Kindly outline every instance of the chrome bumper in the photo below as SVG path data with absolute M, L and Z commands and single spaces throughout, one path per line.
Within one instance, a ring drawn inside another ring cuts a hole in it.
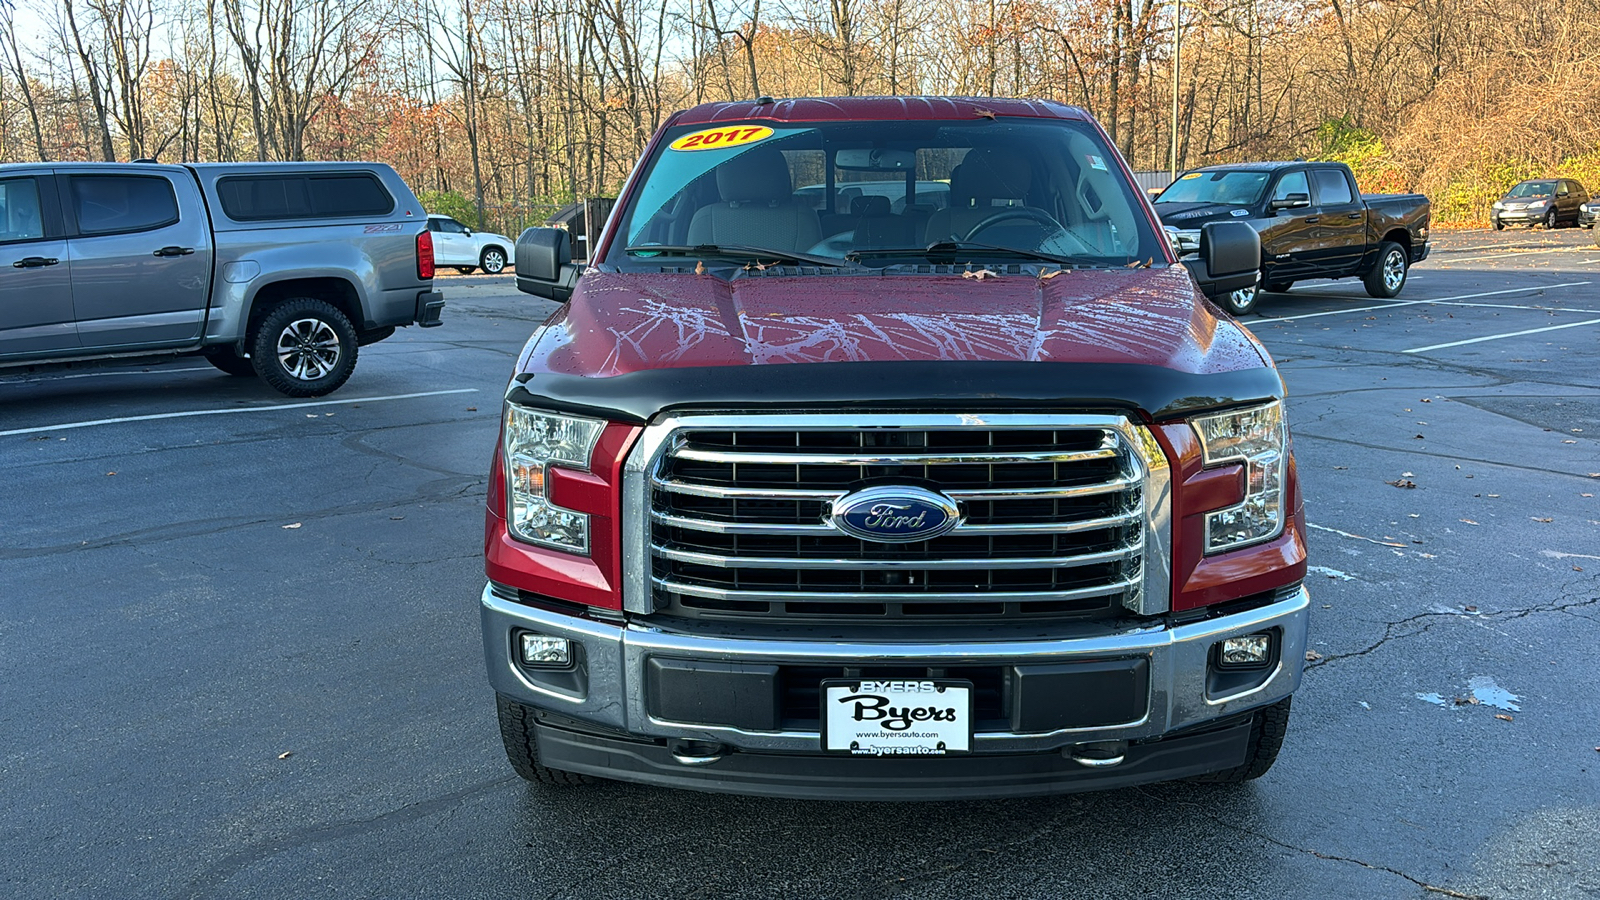
M 1303 587 L 1287 598 L 1253 610 L 1172 628 L 1151 625 L 1111 635 L 1073 639 L 929 644 L 730 639 L 673 633 L 635 624 L 612 625 L 533 608 L 495 595 L 487 585 L 481 596 L 482 625 L 489 680 L 496 691 L 520 703 L 605 728 L 642 737 L 713 741 L 746 750 L 820 752 L 820 734 L 815 731 L 759 731 L 667 721 L 651 715 L 646 706 L 646 665 L 651 657 L 707 662 L 738 662 L 789 665 L 884 665 L 959 666 L 1005 664 L 1057 664 L 1120 657 L 1142 657 L 1149 661 L 1150 704 L 1142 718 L 1120 724 L 1037 733 L 977 732 L 975 752 L 1040 752 L 1085 742 L 1148 739 L 1271 703 L 1289 695 L 1299 684 L 1305 651 L 1310 598 Z M 1207 688 L 1213 644 L 1225 638 L 1277 628 L 1282 636 L 1278 663 L 1256 686 L 1214 697 Z M 582 646 L 578 669 L 546 678 L 523 670 L 513 655 L 513 634 L 517 629 L 562 637 Z

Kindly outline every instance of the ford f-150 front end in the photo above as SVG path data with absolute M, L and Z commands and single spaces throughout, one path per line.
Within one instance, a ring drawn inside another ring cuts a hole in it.
M 1202 298 L 1099 128 L 1080 111 L 1046 102 L 915 98 L 713 104 L 676 115 L 649 146 L 587 271 L 563 266 L 561 237 L 530 230 L 519 243 L 517 273 L 526 290 L 570 299 L 529 341 L 508 390 L 488 501 L 482 626 L 507 754 L 530 780 L 567 783 L 598 776 L 697 789 L 798 797 L 887 799 L 1025 796 L 1187 777 L 1229 781 L 1260 776 L 1278 754 L 1306 647 L 1305 529 L 1278 374 L 1254 337 Z M 1222 274 L 1226 233 L 1218 230 L 1202 279 Z M 876 181 L 890 188 L 857 197 L 837 187 Z M 1254 236 L 1238 268 L 1253 280 Z

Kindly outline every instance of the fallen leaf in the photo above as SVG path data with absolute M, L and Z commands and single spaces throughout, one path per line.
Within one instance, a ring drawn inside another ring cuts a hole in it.
M 1580 497 L 1591 498 L 1595 495 L 1592 493 L 1581 493 Z
M 477 407 L 469 407 L 465 410 L 471 412 L 477 411 Z
M 1418 486 L 1414 482 L 1407 479 L 1401 479 L 1394 481 L 1387 481 L 1385 483 L 1398 488 L 1409 489 L 1414 489 Z
M 296 522 L 297 523 L 287 524 L 280 528 L 287 530 L 294 529 L 298 529 L 302 527 L 302 523 Z
M 1570 440 L 1563 440 L 1562 443 L 1565 444 L 1575 444 L 1578 442 L 1568 439 Z
M 1333 466 L 1332 468 L 1335 470 L 1346 470 L 1350 467 L 1344 466 Z
M 1463 518 L 1459 520 L 1460 522 L 1471 525 L 1478 526 L 1480 523 L 1470 519 Z
M 1468 605 L 1463 607 L 1465 611 L 1470 612 L 1478 612 L 1478 607 L 1474 605 Z
M 698 275 L 704 275 L 707 270 L 702 261 L 697 261 L 697 263 L 694 272 Z
M 1475 697 L 1456 697 L 1453 701 L 1455 705 L 1459 706 L 1470 705 L 1480 705 L 1480 701 Z
M 1581 572 L 1585 570 L 1580 566 L 1572 566 L 1572 571 Z
M 1425 439 L 1423 434 L 1416 434 L 1413 439 Z
M 111 471 L 106 473 L 107 477 L 112 476 L 118 475 L 116 471 Z
M 989 278 L 998 277 L 998 273 L 985 269 L 973 271 L 970 270 L 963 272 L 962 277 L 966 279 L 982 280 Z
M 1549 523 L 1553 522 L 1553 517 L 1530 517 L 1531 520 L 1538 522 L 1545 523 Z
M 307 419 L 308 418 L 316 418 L 318 417 L 314 414 L 306 414 Z
M 1490 498 L 1498 498 L 1502 495 L 1495 493 L 1490 493 L 1486 495 Z
M 1315 661 L 1323 658 L 1322 654 L 1314 650 L 1308 650 L 1305 654 L 1306 661 Z
M 1513 717 L 1510 714 L 1495 714 L 1494 719 L 1510 722 L 1514 721 Z
M 979 107 L 975 107 L 973 113 L 975 117 L 980 117 L 992 120 L 996 119 L 996 113 L 991 110 Z
M 399 521 L 404 520 L 405 516 L 391 516 L 390 519 L 392 521 Z
M 1427 398 L 1423 398 L 1419 401 L 1425 403 L 1431 403 L 1431 399 Z
M 288 759 L 293 755 L 293 751 L 285 751 L 276 757 L 280 760 Z
M 1041 280 L 1048 280 L 1063 274 L 1065 273 L 1066 269 L 1058 269 L 1046 272 L 1041 271 L 1039 278 Z

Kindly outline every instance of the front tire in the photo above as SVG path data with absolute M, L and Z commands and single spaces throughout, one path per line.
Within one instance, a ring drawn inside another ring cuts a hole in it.
M 1505 226 L 1504 222 L 1498 219 L 1493 219 L 1492 222 L 1493 229 L 1498 232 L 1504 230 L 1506 226 Z
M 1544 218 L 1543 223 L 1547 230 L 1555 230 L 1558 226 L 1558 218 L 1556 209 L 1552 208 L 1547 213 Z
M 233 376 L 257 376 L 252 360 L 241 356 L 231 346 L 216 346 L 206 349 L 202 354 L 206 360 L 219 370 Z
M 1381 299 L 1392 298 L 1400 293 L 1407 279 L 1409 265 L 1407 252 L 1403 246 L 1393 242 L 1383 242 L 1380 246 L 1376 262 L 1363 278 L 1367 292 L 1370 296 Z
M 358 354 L 358 340 L 354 327 L 343 313 L 323 300 L 302 297 L 288 299 L 273 307 L 258 324 L 251 342 L 255 372 L 276 391 L 291 397 L 316 397 L 328 394 L 342 386 L 352 374 Z
M 486 274 L 495 275 L 499 274 L 506 268 L 506 252 L 500 247 L 487 247 L 482 253 L 480 259 L 480 266 Z
M 1204 783 L 1237 784 L 1261 777 L 1272 767 L 1282 746 L 1290 716 L 1291 696 L 1255 712 L 1252 722 L 1251 733 L 1245 762 L 1237 767 L 1194 777 L 1188 780 Z
M 591 784 L 598 780 L 591 776 L 550 768 L 541 764 L 538 749 L 534 710 L 497 694 L 497 713 L 502 740 L 508 760 L 518 775 L 531 782 L 554 785 L 572 785 Z
M 1245 315 L 1253 311 L 1259 301 L 1261 284 L 1258 277 L 1257 283 L 1249 287 L 1224 294 L 1217 298 L 1216 303 L 1232 315 L 1236 317 Z

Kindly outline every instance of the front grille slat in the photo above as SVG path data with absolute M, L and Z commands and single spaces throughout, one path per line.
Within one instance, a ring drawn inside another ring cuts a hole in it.
M 737 430 L 688 428 L 675 432 L 646 474 L 648 558 L 644 580 L 656 610 L 685 617 L 790 621 L 914 622 L 937 623 L 1035 618 L 1081 618 L 1114 615 L 1137 597 L 1143 580 L 1144 518 L 1142 471 L 1120 430 L 1099 425 L 892 427 L 774 427 L 762 424 Z M 894 544 L 860 540 L 837 529 L 827 520 L 833 502 L 860 488 L 888 482 L 940 490 L 960 506 L 964 520 L 951 532 L 925 541 Z

